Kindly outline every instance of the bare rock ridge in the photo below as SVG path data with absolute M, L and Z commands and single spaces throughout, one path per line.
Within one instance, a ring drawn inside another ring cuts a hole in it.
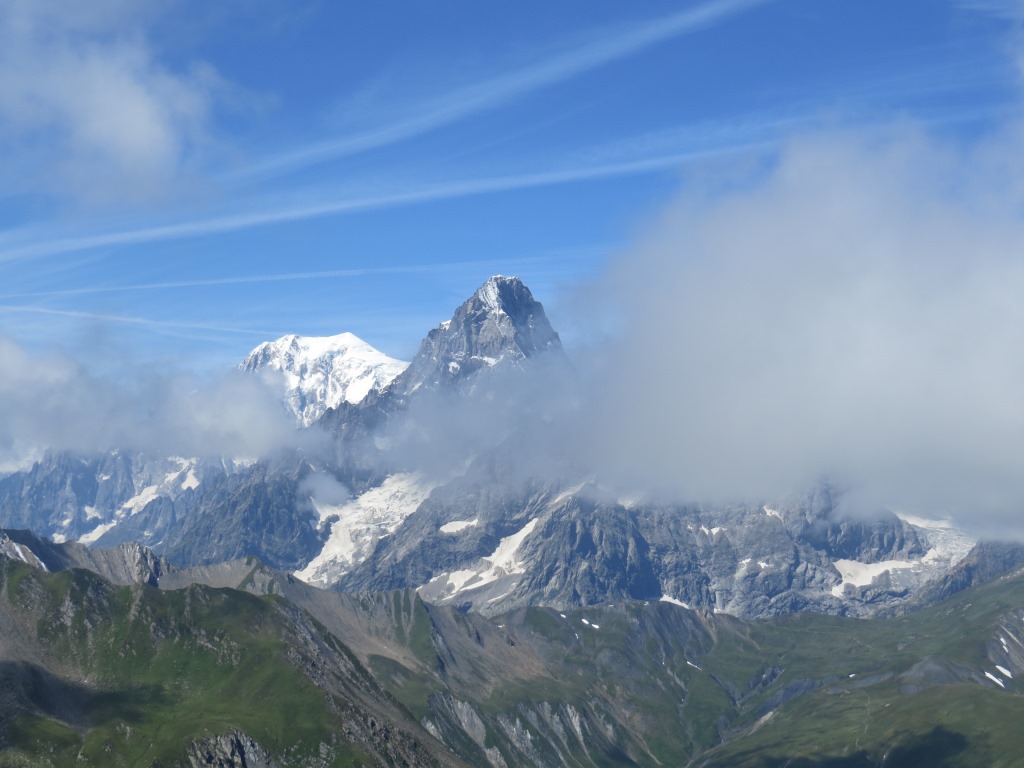
M 246 734 L 234 730 L 229 734 L 197 740 L 190 745 L 187 756 L 190 768 L 277 768 L 278 764 L 273 759 L 269 752 Z
M 396 395 L 407 396 L 424 387 L 431 388 L 454 385 L 467 380 L 480 372 L 502 364 L 517 363 L 547 352 L 561 352 L 561 341 L 549 322 L 543 307 L 518 277 L 495 276 L 489 279 L 465 302 L 456 310 L 452 318 L 429 332 L 410 366 L 386 389 Z
M 13 559 L 17 559 L 46 571 L 57 572 L 77 567 L 94 572 L 112 583 L 121 585 L 142 584 L 158 585 L 162 576 L 174 571 L 173 567 L 147 547 L 134 542 L 127 542 L 110 548 L 91 548 L 76 542 L 70 542 L 58 544 L 25 530 L 0 530 L 0 552 Z

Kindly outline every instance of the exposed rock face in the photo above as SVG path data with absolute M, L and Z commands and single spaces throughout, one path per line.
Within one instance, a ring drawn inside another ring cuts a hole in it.
M 275 567 L 295 569 L 309 562 L 322 548 L 327 531 L 317 530 L 318 515 L 302 483 L 313 471 L 309 463 L 296 455 L 284 455 L 275 460 L 244 464 L 215 464 L 182 460 L 146 460 L 121 454 L 85 458 L 65 453 L 49 456 L 30 470 L 0 479 L 0 527 L 29 530 L 58 542 L 75 541 L 102 548 L 138 542 L 180 566 L 205 564 L 254 555 Z M 114 503 L 99 508 L 105 487 L 116 480 L 110 464 L 123 467 L 125 487 Z M 351 474 L 342 480 L 346 485 L 359 482 Z M 65 489 L 55 496 L 53 488 Z
M 272 758 L 269 752 L 244 733 L 234 731 L 228 734 L 191 742 L 187 756 L 191 768 L 277 768 L 277 764 Z
M 85 550 L 93 570 L 108 580 L 116 584 L 146 584 L 157 586 L 161 578 L 170 568 L 166 560 L 156 555 L 152 550 L 135 542 L 128 542 L 112 548 Z M 83 565 L 87 558 L 83 557 Z
M 959 550 L 940 551 L 929 538 L 929 533 L 885 512 L 870 521 L 845 519 L 821 491 L 779 508 L 757 505 L 709 507 L 626 502 L 610 499 L 594 485 L 525 479 L 514 472 L 503 474 L 515 459 L 498 451 L 474 465 L 466 475 L 440 487 L 357 567 L 341 577 L 336 588 L 346 591 L 418 588 L 425 600 L 496 614 L 521 605 L 545 605 L 561 609 L 627 600 L 665 600 L 745 617 L 773 616 L 806 609 L 839 614 L 869 615 L 883 606 L 902 601 L 929 578 L 944 571 L 961 556 Z M 861 564 L 892 562 L 900 569 L 897 578 L 880 566 L 880 575 L 843 588 L 843 575 L 833 564 L 847 560 Z
M 934 579 L 927 584 L 913 597 L 912 604 L 918 606 L 929 605 L 943 600 L 961 591 L 987 583 L 1009 572 L 1024 567 L 1024 545 L 1014 542 L 988 542 L 978 543 L 969 553 L 948 572 Z
M 98 540 L 98 546 L 111 546 L 130 541 L 141 541 L 151 546 L 179 566 L 201 565 L 253 555 L 278 568 L 296 568 L 308 561 L 322 546 L 320 535 L 315 528 L 316 513 L 300 490 L 300 484 L 310 471 L 309 464 L 292 456 L 275 463 L 260 462 L 234 472 L 210 473 L 203 485 L 194 492 L 176 499 L 159 497 L 138 513 L 126 519 Z
M 105 532 L 135 515 L 156 499 L 178 500 L 188 496 L 206 480 L 207 474 L 226 471 L 205 462 L 178 457 L 155 457 L 122 451 L 85 455 L 62 451 L 47 453 L 28 470 L 0 478 L 0 526 L 11 528 L 26 528 L 59 541 L 96 542 Z
M 45 534 L 77 539 L 86 534 L 102 521 L 99 514 L 95 519 L 90 516 L 90 510 L 114 510 L 134 496 L 133 466 L 130 457 L 120 453 L 88 457 L 82 457 L 66 452 L 48 452 L 28 470 L 0 478 L 0 519 L 7 528 L 30 528 Z
M 37 568 L 48 570 L 48 568 L 32 548 L 18 540 L 16 531 L 13 539 L 6 531 L 0 531 L 0 555 L 1 555 L 13 560 L 19 560 Z
M 112 583 L 121 585 L 140 584 L 158 585 L 162 576 L 174 569 L 165 560 L 146 547 L 134 542 L 130 542 L 109 548 L 90 548 L 75 542 L 57 544 L 39 537 L 27 530 L 0 530 L 0 551 L 12 559 L 18 559 L 47 571 L 59 571 L 74 568 L 84 568 L 98 574 Z
M 561 343 L 557 333 L 552 329 L 542 306 L 518 278 L 498 276 L 489 279 L 464 303 L 457 309 L 451 319 L 429 332 L 409 367 L 387 389 L 396 396 L 406 397 L 422 388 L 431 389 L 457 386 L 481 372 L 495 367 L 515 364 L 548 352 L 561 353 Z

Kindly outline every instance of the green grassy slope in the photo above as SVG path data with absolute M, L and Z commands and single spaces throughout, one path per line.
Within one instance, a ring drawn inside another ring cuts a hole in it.
M 484 724 L 482 745 L 496 749 L 509 765 L 552 764 L 581 765 L 837 766 L 924 765 L 1019 765 L 1024 754 L 1024 702 L 1017 680 L 997 670 L 999 664 L 1019 678 L 1024 669 L 1024 578 L 1018 575 L 971 590 L 930 608 L 895 619 L 865 620 L 803 613 L 760 623 L 695 613 L 672 605 L 635 603 L 565 613 L 531 607 L 490 621 L 428 606 L 410 632 L 421 664 L 413 670 L 392 660 L 373 659 L 372 667 L 420 717 L 454 720 L 441 696 L 469 704 Z M 985 671 L 1000 678 L 1005 688 L 985 676 Z
M 337 640 L 279 599 L 199 586 L 162 592 L 148 587 L 115 587 L 91 573 L 78 570 L 47 574 L 14 561 L 0 563 L 0 610 L 4 625 L 0 688 L 5 692 L 0 737 L 0 765 L 180 765 L 194 740 L 236 732 L 244 732 L 272 754 L 279 764 L 349 766 L 382 764 L 407 748 L 428 764 L 438 764 L 417 742 L 431 738 L 390 698 Z
M 272 753 L 280 765 L 357 765 L 656 766 L 789 766 L 849 768 L 864 766 L 1012 766 L 1024 755 L 1024 688 L 1024 576 L 1005 577 L 899 619 L 868 620 L 801 614 L 755 623 L 659 603 L 630 602 L 573 611 L 527 608 L 493 619 L 423 603 L 411 592 L 356 596 L 304 591 L 292 584 L 293 599 L 198 586 L 171 591 L 113 586 L 85 570 L 47 574 L 17 562 L 1 561 L 0 574 L 0 765 L 178 766 L 195 741 L 241 731 Z M 451 757 L 427 731 L 466 761 Z
M 705 662 L 709 673 L 733 680 L 752 679 L 759 669 L 775 666 L 780 672 L 772 685 L 748 692 L 737 708 L 737 717 L 726 744 L 710 752 L 700 763 L 719 766 L 772 766 L 776 765 L 835 766 L 917 765 L 968 766 L 1020 765 L 1024 754 L 1024 701 L 1018 680 L 1024 655 L 1024 578 L 1016 575 L 963 593 L 935 606 L 900 618 L 870 621 L 803 615 L 748 625 L 729 642 L 720 644 Z M 781 691 L 808 689 L 785 703 L 778 699 Z M 988 672 L 1001 680 L 1005 689 L 984 675 Z M 997 664 L 1015 675 L 1014 679 L 995 668 Z

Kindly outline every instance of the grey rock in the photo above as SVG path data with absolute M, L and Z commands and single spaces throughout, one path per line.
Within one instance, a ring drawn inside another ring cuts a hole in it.
M 429 332 L 408 368 L 386 388 L 393 396 L 407 397 L 422 389 L 450 388 L 462 384 L 481 372 L 495 367 L 518 363 L 545 353 L 561 353 L 561 344 L 558 335 L 552 328 L 541 304 L 535 300 L 528 288 L 518 278 L 498 276 L 489 279 L 465 302 L 456 310 L 451 319 Z
M 191 742 L 187 752 L 188 765 L 192 768 L 278 768 L 278 764 L 272 758 L 269 752 L 246 734 L 237 731 L 233 731 L 227 734 L 211 737 Z

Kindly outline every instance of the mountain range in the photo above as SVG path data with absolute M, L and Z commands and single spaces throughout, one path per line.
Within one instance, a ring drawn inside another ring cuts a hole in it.
M 53 450 L 31 467 L 0 478 L 0 552 L 7 562 L 0 621 L 18 628 L 5 647 L 16 715 L 2 739 L 28 757 L 51 735 L 71 753 L 87 754 L 104 738 L 123 756 L 134 750 L 128 732 L 196 765 L 378 764 L 493 765 L 772 765 L 824 755 L 854 762 L 792 762 L 796 765 L 876 765 L 883 746 L 925 753 L 951 740 L 973 746 L 963 720 L 947 716 L 939 734 L 916 722 L 903 734 L 865 727 L 863 739 L 818 736 L 823 753 L 804 750 L 797 714 L 846 698 L 905 712 L 939 686 L 962 686 L 965 705 L 991 708 L 989 695 L 1014 690 L 1021 667 L 1012 594 L 1024 548 L 977 541 L 943 520 L 847 511 L 841 490 L 823 484 L 782 498 L 716 505 L 659 500 L 610 487 L 565 446 L 564 434 L 579 417 L 579 375 L 541 305 L 518 278 L 495 276 L 427 334 L 410 364 L 391 359 L 350 334 L 321 338 L 289 336 L 259 345 L 239 367 L 274 387 L 301 430 L 326 436 L 326 450 L 287 449 L 265 458 L 152 456 L 125 449 L 91 456 Z M 201 736 L 196 713 L 216 704 L 162 678 L 147 678 L 154 699 L 126 699 L 184 723 L 167 741 L 115 707 L 93 722 L 94 697 L 129 680 L 128 647 L 153 664 L 154 673 L 230 658 L 220 684 L 247 688 L 261 658 L 271 658 L 315 727 L 295 734 L 226 707 L 213 736 Z M 874 617 L 890 645 L 875 641 L 854 617 Z M 852 727 L 853 710 L 833 707 L 842 736 Z M 319 709 L 309 683 L 335 703 Z M 69 690 L 77 704 L 65 710 L 55 704 Z M 857 656 L 850 642 L 864 643 L 873 653 Z M 942 638 L 943 614 L 957 629 Z M 238 627 L 220 614 L 247 616 Z M 989 597 L 956 599 L 981 589 Z M 841 652 L 859 660 L 839 665 Z
M 623 599 L 669 599 L 686 605 L 748 617 L 771 616 L 804 609 L 862 616 L 911 598 L 924 583 L 947 573 L 971 548 L 974 539 L 944 523 L 880 513 L 871 519 L 844 517 L 836 490 L 821 486 L 785 500 L 722 506 L 659 503 L 616 495 L 588 470 L 561 453 L 547 409 L 559 388 L 572 392 L 575 373 L 541 305 L 517 278 L 494 277 L 426 336 L 411 364 L 394 361 L 347 334 L 321 339 L 284 338 L 258 346 L 241 366 L 255 374 L 286 373 L 280 399 L 302 423 L 323 412 L 308 429 L 326 431 L 335 438 L 332 456 L 292 453 L 261 459 L 144 456 L 123 451 L 86 457 L 52 452 L 28 470 L 0 478 L 0 523 L 63 540 L 106 546 L 137 541 L 185 568 L 251 555 L 321 586 L 349 590 L 419 589 L 425 599 L 492 613 L 530 604 L 563 609 Z

